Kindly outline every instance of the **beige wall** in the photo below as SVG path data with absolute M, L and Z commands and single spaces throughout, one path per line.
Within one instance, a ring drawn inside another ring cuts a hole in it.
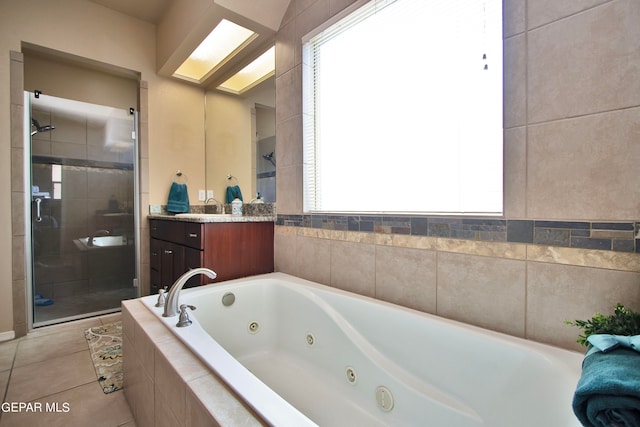
M 567 2 L 505 0 L 505 218 L 608 221 L 639 219 L 640 187 L 634 167 L 640 162 L 640 81 L 635 75 L 640 67 L 640 3 L 634 0 Z M 300 227 L 278 227 L 276 237 L 276 269 L 369 295 L 525 337 L 572 348 L 577 331 L 561 324 L 566 319 L 590 317 L 595 311 L 606 311 L 618 301 L 640 310 L 640 271 L 637 254 L 498 243 L 400 238 L 403 236 L 319 231 Z M 1 2 L 0 4 L 0 95 L 0 163 L 0 198 L 12 200 L 10 126 L 18 121 L 22 112 L 9 106 L 10 78 L 10 51 L 20 51 L 22 41 L 139 72 L 145 84 L 141 94 L 150 108 L 140 118 L 148 127 L 148 146 L 142 146 L 142 204 L 165 204 L 169 185 L 177 168 L 187 174 L 191 200 L 197 200 L 197 190 L 204 187 L 204 91 L 156 76 L 155 27 L 83 0 Z M 278 35 L 276 76 L 278 191 L 278 213 L 302 214 L 301 75 L 300 37 L 348 6 L 352 0 L 292 0 Z M 0 332 L 13 330 L 11 257 L 0 258 Z M 0 252 L 11 255 L 20 245 L 12 242 L 9 202 L 0 211 Z M 14 293 L 24 291 L 24 284 L 14 277 Z
M 225 203 L 226 188 L 230 183 L 226 178 L 229 174 L 237 178 L 245 203 L 250 201 L 256 196 L 255 155 L 256 132 L 255 111 L 256 104 L 275 107 L 275 101 L 274 97 L 275 89 L 270 80 L 263 85 L 249 91 L 241 97 L 214 91 L 206 91 L 206 154 L 206 188 L 214 191 L 214 197 L 222 203 Z
M 153 204 L 166 204 L 168 190 L 176 169 L 182 169 L 187 176 L 191 200 L 197 200 L 197 189 L 204 186 L 204 164 L 202 160 L 204 152 L 204 90 L 156 76 L 156 26 L 126 16 L 84 0 L 65 0 L 53 2 L 42 0 L 27 0 L 19 2 L 4 1 L 0 3 L 0 88 L 0 157 L 0 198 L 6 201 L 0 211 L 0 253 L 13 255 L 0 258 L 0 333 L 14 330 L 14 314 L 12 304 L 12 295 L 24 293 L 24 268 L 21 264 L 23 249 L 19 236 L 12 241 L 12 222 L 11 213 L 12 185 L 21 182 L 21 175 L 12 178 L 11 124 L 15 126 L 22 121 L 22 105 L 16 104 L 10 105 L 10 69 L 22 73 L 22 64 L 18 61 L 10 61 L 9 51 L 20 52 L 24 42 L 137 72 L 144 83 L 141 96 L 150 108 L 142 113 L 143 128 L 148 124 L 148 135 L 140 135 L 148 144 L 142 146 L 141 162 L 142 188 L 142 206 Z M 24 328 L 25 313 L 18 313 L 16 318 Z M 146 277 L 148 265 L 142 266 L 142 275 Z
M 214 197 L 220 202 L 225 203 L 226 186 L 236 182 L 226 180 L 229 174 L 237 178 L 237 182 L 242 192 L 244 201 L 249 201 L 253 190 L 253 181 L 251 164 L 253 141 L 256 139 L 252 137 L 252 110 L 254 103 L 249 100 L 244 100 L 232 95 L 221 94 L 210 91 L 207 95 L 206 110 L 206 140 L 207 188 L 214 190 Z
M 504 26 L 505 218 L 538 220 L 637 221 L 640 217 L 640 180 L 636 169 L 640 161 L 640 80 L 636 76 L 640 63 L 640 3 L 634 0 L 555 2 L 540 0 L 504 0 Z M 337 287 L 515 335 L 575 349 L 578 330 L 562 324 L 566 320 L 591 317 L 595 311 L 608 312 L 617 301 L 640 310 L 640 260 L 636 253 L 549 247 L 538 245 L 472 241 L 280 226 L 276 230 L 276 269 Z M 302 214 L 301 37 L 352 3 L 348 0 L 292 0 L 278 35 L 276 67 L 278 194 L 278 214 Z
M 165 204 L 169 186 L 176 168 L 181 168 L 189 177 L 190 199 L 197 200 L 197 186 L 204 186 L 204 165 L 201 160 L 204 147 L 204 93 L 203 89 L 157 76 L 155 50 L 155 26 L 83 0 L 67 0 L 54 3 L 42 0 L 30 0 L 21 2 L 2 2 L 0 18 L 0 46 L 6 57 L 0 66 L 0 93 L 3 99 L 8 99 L 9 88 L 8 55 L 9 50 L 21 51 L 21 41 L 138 72 L 149 87 L 149 119 L 152 124 L 149 129 L 151 166 L 150 171 L 150 203 Z M 7 102 L 0 106 L 4 120 L 8 120 L 9 108 Z M 3 126 L 3 132 L 8 132 L 7 126 Z
M 31 92 L 38 90 L 47 95 L 113 107 L 128 110 L 130 106 L 138 109 L 138 96 L 139 76 L 131 71 L 128 75 L 117 75 L 110 72 L 81 67 L 42 53 L 32 51 L 23 48 L 24 58 L 24 90 Z

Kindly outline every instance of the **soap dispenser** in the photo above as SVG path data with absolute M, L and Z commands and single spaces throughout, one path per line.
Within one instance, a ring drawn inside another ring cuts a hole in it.
M 235 198 L 232 202 L 231 204 L 232 210 L 232 215 L 239 216 L 243 215 L 242 214 L 242 210 L 243 202 L 239 198 Z

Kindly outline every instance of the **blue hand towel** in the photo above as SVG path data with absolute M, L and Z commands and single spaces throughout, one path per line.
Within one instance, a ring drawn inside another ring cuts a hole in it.
M 627 336 L 607 334 L 592 334 L 587 339 L 592 347 L 587 353 L 587 356 L 594 352 L 600 351 L 607 352 L 620 347 L 625 347 L 633 349 L 638 352 L 640 352 L 640 335 L 631 336 Z
M 173 182 L 170 189 L 168 198 L 167 207 L 167 211 L 171 213 L 189 213 L 190 209 L 188 194 L 188 192 L 186 184 L 180 184 Z
M 228 186 L 226 190 L 226 204 L 230 203 L 236 198 L 240 199 L 241 201 L 243 200 L 241 191 L 239 187 L 240 186 L 234 185 L 236 186 Z
M 635 427 L 640 426 L 640 356 L 635 350 L 620 347 L 608 352 L 594 352 L 585 357 L 582 368 L 582 375 L 578 383 L 573 400 L 573 409 L 576 416 L 585 427 Z

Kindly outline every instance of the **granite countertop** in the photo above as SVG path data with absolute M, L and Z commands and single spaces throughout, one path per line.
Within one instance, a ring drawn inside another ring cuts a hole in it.
M 201 214 L 193 213 L 191 214 L 180 214 L 174 215 L 154 214 L 148 215 L 148 219 L 156 219 L 189 222 L 204 223 L 223 222 L 275 222 L 275 216 L 265 215 L 267 216 L 239 216 L 227 214 L 223 215 L 219 214 Z

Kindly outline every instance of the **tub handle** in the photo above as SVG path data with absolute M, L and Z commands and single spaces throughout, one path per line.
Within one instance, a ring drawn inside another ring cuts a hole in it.
M 188 326 L 192 324 L 192 322 L 189 317 L 187 310 L 188 309 L 193 310 L 191 311 L 196 310 L 196 307 L 192 305 L 185 304 L 181 304 L 179 308 L 180 308 L 179 318 L 177 323 L 176 326 L 179 327 L 184 327 Z
M 166 285 L 163 289 L 159 289 L 158 293 L 158 297 L 155 307 L 164 307 L 166 300 L 166 295 L 167 289 Z

